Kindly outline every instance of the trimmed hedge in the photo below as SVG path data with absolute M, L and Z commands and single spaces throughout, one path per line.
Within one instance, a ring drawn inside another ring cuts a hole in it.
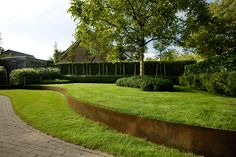
M 222 55 L 220 56 L 214 57 L 204 61 L 196 63 L 197 64 L 186 65 L 185 68 L 184 74 L 187 75 L 194 74 L 208 74 L 218 72 L 229 72 L 236 71 L 236 55 Z
M 224 72 L 220 73 L 205 74 L 193 75 L 184 75 L 179 78 L 180 83 L 181 85 L 190 87 L 196 89 L 204 90 L 210 92 L 221 94 L 224 94 L 230 96 L 236 96 L 236 72 Z
M 10 83 L 14 85 L 20 85 L 31 84 L 40 83 L 40 81 L 47 79 L 53 79 L 60 78 L 61 74 L 60 73 L 60 69 L 56 68 L 40 68 L 36 69 L 32 68 L 23 68 L 25 69 L 21 69 L 13 70 L 10 75 Z
M 118 62 L 114 63 L 108 62 L 106 63 L 73 63 L 59 64 L 57 65 L 60 69 L 63 75 L 127 75 L 131 76 L 135 75 L 139 75 L 139 66 L 140 68 L 139 62 Z M 183 74 L 185 65 L 187 65 L 197 63 L 194 61 L 182 61 L 166 62 L 152 61 L 148 61 L 146 62 L 145 63 L 145 75 L 160 76 L 158 75 L 167 76 L 179 76 Z
M 66 80 L 70 80 L 70 82 L 75 83 L 115 83 L 117 79 L 118 79 L 126 76 L 122 75 L 115 75 L 117 76 L 111 75 L 65 75 L 61 77 Z
M 157 77 L 145 76 L 134 76 L 132 77 L 128 77 L 119 79 L 116 81 L 116 85 L 121 86 L 136 88 L 140 88 L 145 91 L 174 91 L 173 82 L 167 79 Z
M 7 74 L 5 68 L 2 66 L 0 66 L 0 85 L 8 83 L 7 82 Z

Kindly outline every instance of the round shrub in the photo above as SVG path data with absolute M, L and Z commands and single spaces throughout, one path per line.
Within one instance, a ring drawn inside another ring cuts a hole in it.
M 147 76 L 135 76 L 131 77 L 128 77 L 119 79 L 116 81 L 116 85 L 121 86 L 136 88 L 140 88 L 145 91 L 173 91 L 174 87 L 173 86 L 173 82 L 167 79 L 155 77 Z

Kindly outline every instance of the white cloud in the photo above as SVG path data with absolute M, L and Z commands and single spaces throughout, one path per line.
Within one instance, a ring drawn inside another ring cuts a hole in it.
M 31 53 L 31 54 L 43 59 L 48 59 L 53 52 L 53 45 L 56 40 L 59 47 L 63 50 L 67 48 L 73 39 L 73 35 L 75 27 L 75 25 L 67 12 L 69 5 L 69 0 L 0 0 L 0 31 L 2 35 L 3 41 L 3 47 L 7 49 L 13 49 L 13 50 Z

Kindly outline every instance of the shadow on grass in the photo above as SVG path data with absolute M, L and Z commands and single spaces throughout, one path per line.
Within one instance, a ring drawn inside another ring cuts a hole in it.
M 174 86 L 174 92 L 191 92 L 191 93 L 196 92 L 200 92 L 202 91 L 195 90 L 187 87 L 179 86 Z

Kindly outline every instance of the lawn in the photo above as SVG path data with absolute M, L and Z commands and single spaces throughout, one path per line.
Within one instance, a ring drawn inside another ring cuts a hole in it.
M 62 85 L 56 85 L 58 86 L 62 86 L 68 89 L 69 93 L 83 102 L 87 102 L 95 105 L 121 112 L 160 120 L 178 123 L 211 128 L 215 128 L 227 130 L 232 130 L 236 131 L 236 98 L 223 96 L 212 94 L 205 92 L 193 90 L 183 87 L 176 86 L 176 92 L 145 92 L 139 89 L 123 87 L 119 87 L 113 84 L 66 84 Z
M 21 118 L 29 124 L 36 128 L 53 136 L 55 136 L 70 142 L 93 149 L 97 149 L 114 155 L 132 157 L 154 157 L 158 156 L 165 157 L 165 156 L 170 157 L 195 156 L 195 155 L 187 153 L 181 152 L 179 150 L 170 148 L 152 143 L 139 138 L 134 137 L 124 134 L 118 132 L 114 130 L 87 119 L 78 114 L 68 107 L 64 96 L 56 92 L 48 91 L 24 90 L 0 90 L 0 95 L 5 95 L 9 97 L 13 103 L 14 110 Z M 103 85 L 80 84 L 76 85 L 71 85 L 71 87 L 75 86 L 75 88 L 79 91 L 86 87 L 88 92 L 90 88 L 94 90 L 87 94 L 94 97 L 99 97 L 99 95 L 93 95 L 94 93 L 98 94 L 99 90 L 105 91 L 111 89 L 116 89 L 117 87 L 110 85 Z M 104 93 L 100 93 L 101 98 L 105 97 Z M 97 89 L 95 93 L 95 87 L 104 88 L 102 89 Z

